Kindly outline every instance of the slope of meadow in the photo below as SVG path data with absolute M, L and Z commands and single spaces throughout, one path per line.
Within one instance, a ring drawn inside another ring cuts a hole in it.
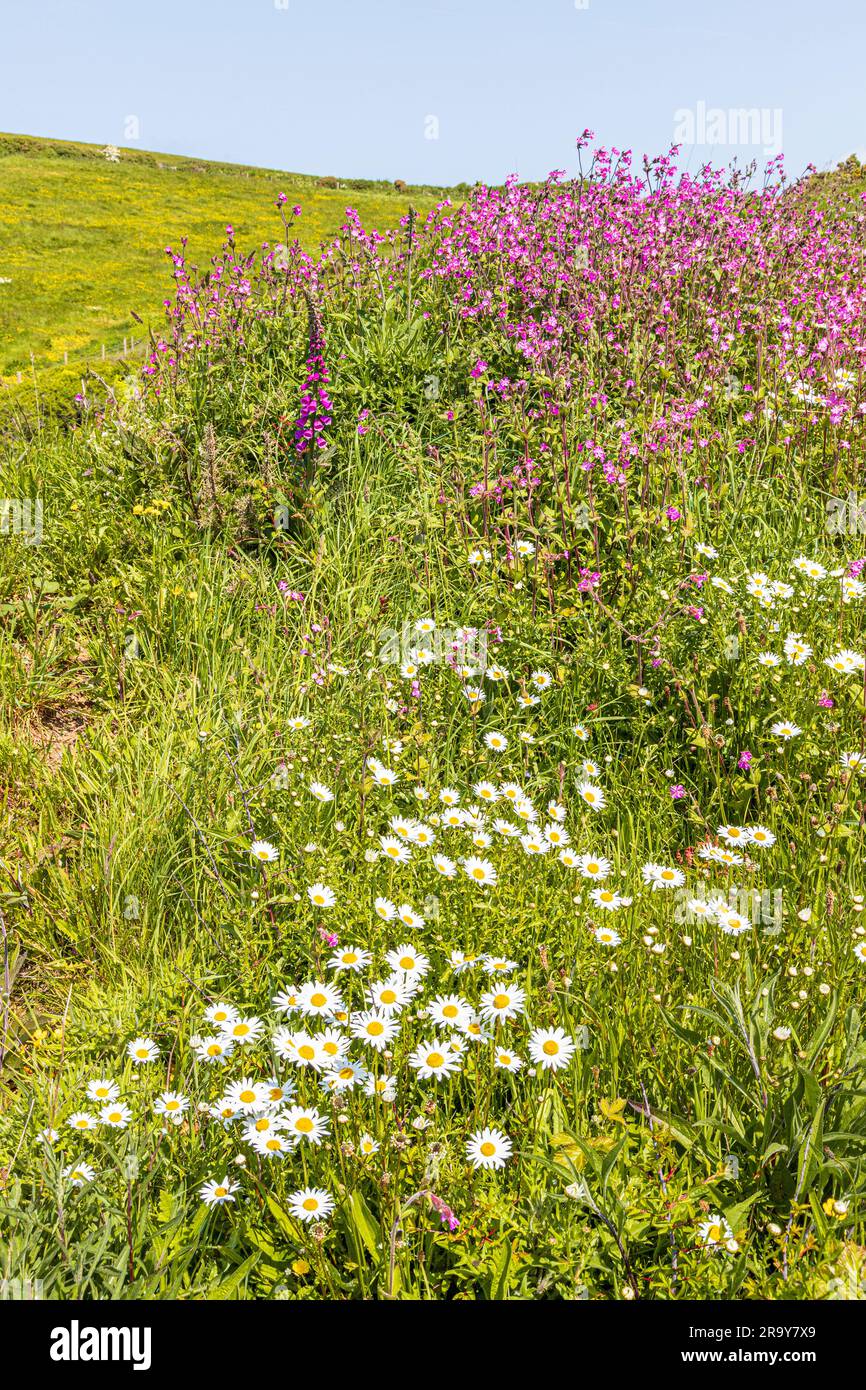
M 326 179 L 123 148 L 111 162 L 100 147 L 0 133 L 0 381 L 15 383 L 18 372 L 29 373 L 31 353 L 40 374 L 67 360 L 80 374 L 87 361 L 122 351 L 123 339 L 143 341 L 150 326 L 160 322 L 165 291 L 165 243 L 188 237 L 188 255 L 206 265 L 219 246 L 230 222 L 245 247 L 278 241 L 282 229 L 273 207 L 279 192 L 286 192 L 290 205 L 304 203 L 295 231 L 302 244 L 310 250 L 337 231 L 349 200 L 371 225 L 393 226 L 406 211 L 409 196 L 427 207 L 432 190 L 412 188 L 398 194 L 392 186 L 371 181 Z
M 22 504 L 1 540 L 0 642 L 4 987 L 0 1153 L 7 1275 L 44 1280 L 46 1296 L 631 1299 L 860 1297 L 864 1274 L 864 785 L 863 524 L 857 493 L 864 438 L 862 200 L 841 189 L 817 208 L 808 185 L 751 192 L 721 173 L 681 179 L 665 158 L 636 173 L 597 150 L 583 178 L 476 192 L 380 236 L 349 214 L 336 244 L 273 261 L 236 236 L 202 279 L 176 249 L 170 308 L 143 365 L 105 403 L 85 392 L 72 430 L 41 425 L 1 446 L 5 491 Z M 41 535 L 22 500 L 42 501 Z

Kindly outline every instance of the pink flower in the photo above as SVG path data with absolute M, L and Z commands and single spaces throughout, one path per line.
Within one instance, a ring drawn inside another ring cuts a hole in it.
M 427 1194 L 432 1207 L 438 1214 L 443 1225 L 447 1225 L 450 1231 L 454 1232 L 458 1229 L 460 1224 L 458 1219 L 452 1210 L 444 1201 L 429 1190 Z
M 582 567 L 580 570 L 580 578 L 577 588 L 578 592 L 583 593 L 589 592 L 594 589 L 600 584 L 601 576 L 600 572 L 594 572 Z

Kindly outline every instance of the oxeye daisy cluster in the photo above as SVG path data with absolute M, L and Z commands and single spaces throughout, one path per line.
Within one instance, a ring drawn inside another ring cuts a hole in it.
M 124 1083 L 108 1077 L 88 1081 L 83 1098 L 93 1109 L 71 1109 L 61 1131 L 44 1129 L 39 1142 L 62 1151 L 66 1131 L 93 1138 L 110 1129 L 142 1131 L 154 1127 L 204 1145 L 216 1169 L 266 1173 L 277 1162 L 306 1181 L 286 1194 L 288 1212 L 300 1223 L 321 1222 L 333 1213 L 341 1192 L 335 1191 L 336 1151 L 351 1151 L 362 1166 L 399 1146 L 413 1109 L 420 1108 L 419 1125 L 429 1106 L 426 1097 L 445 1095 L 462 1078 L 475 1087 L 483 1075 L 502 1102 L 501 1122 L 469 1129 L 454 1160 L 475 1169 L 500 1170 L 514 1157 L 515 1141 L 505 1127 L 514 1092 L 503 1080 L 524 1071 L 539 1084 L 569 1069 L 577 1044 L 566 1028 L 553 1023 L 532 1025 L 518 964 L 503 954 L 429 951 L 399 937 L 393 946 L 342 945 L 327 958 L 322 977 L 280 986 L 260 1012 L 220 1000 L 206 1006 L 197 1031 L 171 1041 L 172 1064 L 184 1072 L 184 1089 L 161 1087 L 165 1052 L 153 1037 L 138 1035 L 126 1045 Z M 200 1184 L 200 1198 L 209 1207 L 234 1205 L 248 1194 L 243 1178 L 215 1175 Z M 99 1180 L 98 1167 L 79 1158 L 63 1167 L 63 1177 L 74 1187 Z M 382 922 L 399 923 L 400 912 L 388 899 L 377 898 L 373 912 Z

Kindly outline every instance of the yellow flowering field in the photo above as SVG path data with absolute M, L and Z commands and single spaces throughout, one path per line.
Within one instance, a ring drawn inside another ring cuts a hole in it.
M 104 343 L 108 354 L 122 352 L 124 339 L 143 341 L 150 326 L 160 322 L 166 289 L 166 245 L 188 236 L 188 256 L 205 268 L 222 243 L 227 223 L 234 226 L 238 239 L 251 249 L 278 238 L 280 228 L 273 202 L 284 191 L 291 204 L 304 204 L 296 229 L 302 245 L 311 249 L 338 231 L 347 204 L 358 208 L 365 222 L 387 228 L 407 212 L 410 197 L 426 208 L 432 199 L 429 190 L 410 189 L 400 195 L 386 185 L 322 187 L 316 178 L 120 148 L 114 161 L 98 147 L 0 134 L 0 380 L 15 382 L 18 372 L 29 372 L 31 353 L 40 372 L 65 360 L 78 365 L 99 357 Z

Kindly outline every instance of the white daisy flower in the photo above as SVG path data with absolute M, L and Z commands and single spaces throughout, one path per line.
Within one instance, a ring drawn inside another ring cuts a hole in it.
M 475 1169 L 498 1169 L 503 1167 L 512 1155 L 513 1147 L 512 1140 L 497 1128 L 485 1127 L 472 1134 L 466 1142 L 467 1159 Z

